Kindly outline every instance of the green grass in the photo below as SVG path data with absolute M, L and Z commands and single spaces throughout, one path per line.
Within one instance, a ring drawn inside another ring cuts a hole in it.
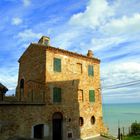
M 127 136 L 122 139 L 124 140 L 140 140 L 140 136 Z

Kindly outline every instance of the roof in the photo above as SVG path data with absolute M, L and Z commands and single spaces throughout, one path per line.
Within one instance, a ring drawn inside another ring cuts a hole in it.
M 2 94 L 3 92 L 3 94 L 7 92 L 8 90 L 1 82 L 0 84 L 0 90 Z
M 29 47 L 34 46 L 39 46 L 46 49 L 46 50 L 50 50 L 60 52 L 67 55 L 75 57 L 73 56 L 75 56 L 83 58 L 87 60 L 93 60 L 99 63 L 100 63 L 100 59 L 93 57 L 89 57 L 82 54 L 79 54 L 75 52 L 73 52 L 66 50 L 58 48 L 51 46 L 47 46 L 43 44 L 37 43 L 31 43 L 29 46 L 22 55 L 19 60 L 20 63 L 20 61 L 23 56 L 28 50 Z

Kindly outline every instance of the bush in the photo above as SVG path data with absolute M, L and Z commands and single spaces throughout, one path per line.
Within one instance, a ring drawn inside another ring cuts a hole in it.
M 131 135 L 140 135 L 140 123 L 135 122 L 131 124 Z

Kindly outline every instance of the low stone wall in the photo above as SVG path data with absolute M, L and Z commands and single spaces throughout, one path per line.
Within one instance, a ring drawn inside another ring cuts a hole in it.
M 44 105 L 42 104 L 38 104 L 34 105 L 30 104 L 31 105 L 23 104 L 12 104 L 14 105 L 8 104 L 8 103 L 4 105 L 4 103 L 2 104 L 0 104 L 0 140 L 5 140 L 9 138 L 10 137 L 16 136 L 31 137 L 31 131 L 32 125 L 43 122 L 43 123 L 47 123 L 47 119 L 46 118 L 48 117 L 46 113 L 41 110 L 44 110 Z

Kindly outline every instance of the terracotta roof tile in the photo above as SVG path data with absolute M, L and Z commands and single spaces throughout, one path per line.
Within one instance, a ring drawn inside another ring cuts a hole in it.
M 98 58 L 85 56 L 86 55 L 79 54 L 75 52 L 68 51 L 63 49 L 52 47 L 54 46 L 47 46 L 42 44 L 36 43 L 31 43 L 31 45 L 36 45 L 45 47 L 46 49 L 56 51 L 61 52 L 65 54 L 71 55 L 72 56 L 76 56 L 88 59 L 89 60 L 94 60 L 98 62 L 100 62 L 100 60 Z

